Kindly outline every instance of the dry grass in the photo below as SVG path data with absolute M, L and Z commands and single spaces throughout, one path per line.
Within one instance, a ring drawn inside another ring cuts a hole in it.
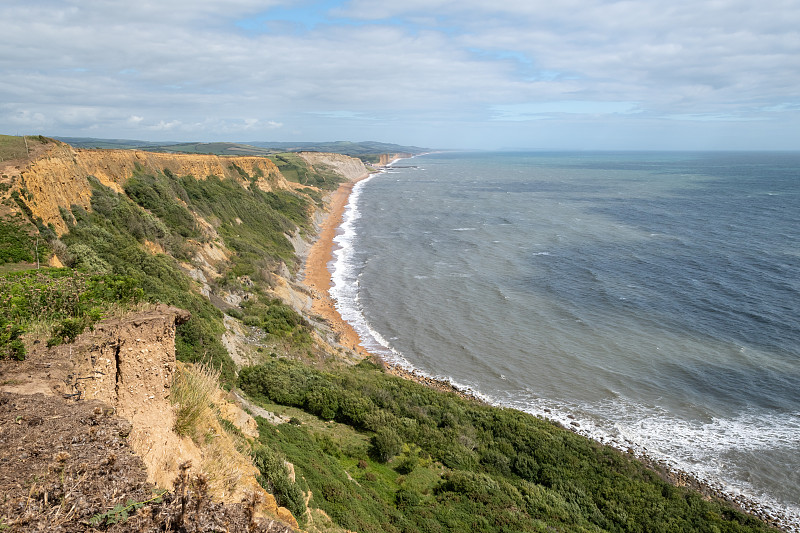
M 203 457 L 201 465 L 202 470 L 207 473 L 209 484 L 213 493 L 226 497 L 235 492 L 243 476 L 243 472 L 237 466 L 242 463 L 242 456 L 236 449 L 234 441 L 223 431 L 213 436 L 203 450 Z
M 170 394 L 170 400 L 176 407 L 176 418 L 174 429 L 179 435 L 190 437 L 200 449 L 202 456 L 200 468 L 207 478 L 210 492 L 223 500 L 228 500 L 245 486 L 244 478 L 254 476 L 255 470 L 249 458 L 249 445 L 241 439 L 225 430 L 219 422 L 216 402 L 222 401 L 222 394 L 219 385 L 220 371 L 203 364 L 185 364 L 178 362 Z
M 170 400 L 176 407 L 176 419 L 174 429 L 180 436 L 189 436 L 200 445 L 206 431 L 209 422 L 216 417 L 212 407 L 214 398 L 219 388 L 219 382 L 220 372 L 208 366 L 201 364 L 192 364 L 186 365 L 178 363 L 170 393 Z

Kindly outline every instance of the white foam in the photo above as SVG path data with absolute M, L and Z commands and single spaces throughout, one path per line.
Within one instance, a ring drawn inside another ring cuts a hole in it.
M 554 420 L 580 434 L 621 450 L 632 450 L 637 454 L 660 462 L 674 469 L 689 473 L 713 488 L 732 496 L 751 502 L 754 509 L 766 509 L 781 517 L 786 527 L 800 532 L 800 506 L 780 502 L 730 470 L 730 466 L 724 459 L 725 453 L 748 452 L 754 454 L 773 452 L 792 453 L 798 446 L 797 436 L 800 432 L 800 413 L 786 413 L 769 416 L 745 412 L 734 418 L 712 418 L 706 421 L 686 420 L 655 406 L 646 406 L 620 398 L 596 404 L 570 405 L 557 403 L 532 396 L 528 398 L 508 398 L 500 404 Z
M 356 222 L 361 216 L 358 203 L 362 190 L 374 175 L 356 184 L 352 192 L 337 236 L 333 241 L 339 246 L 334 252 L 331 295 L 341 316 L 353 326 L 367 349 L 388 361 L 418 375 L 443 381 L 492 405 L 511 407 L 556 421 L 580 434 L 622 450 L 629 449 L 683 471 L 728 494 L 745 498 L 779 515 L 786 527 L 800 532 L 800 506 L 782 504 L 739 477 L 735 480 L 721 458 L 725 453 L 740 452 L 790 451 L 798 446 L 797 436 L 800 432 L 800 413 L 767 416 L 743 413 L 734 418 L 711 418 L 705 421 L 685 420 L 659 407 L 641 405 L 615 395 L 615 399 L 595 404 L 568 404 L 537 397 L 533 391 L 500 392 L 500 396 L 492 396 L 479 390 L 477 386 L 460 383 L 450 376 L 432 375 L 415 368 L 408 359 L 374 328 L 365 317 L 359 296 L 357 276 L 361 266 L 356 264 L 355 247 L 357 239 Z M 472 231 L 476 228 L 456 228 L 452 231 Z M 543 251 L 532 254 L 547 256 L 549 252 Z

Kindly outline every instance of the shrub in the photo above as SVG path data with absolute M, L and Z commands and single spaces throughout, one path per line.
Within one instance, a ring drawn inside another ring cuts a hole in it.
M 290 479 L 285 459 L 269 447 L 261 444 L 255 444 L 251 454 L 254 466 L 259 470 L 260 474 L 257 479 L 260 485 L 274 496 L 278 505 L 288 508 L 299 522 L 302 519 L 306 511 L 302 490 Z
M 401 451 L 403 443 L 397 432 L 390 428 L 382 428 L 371 438 L 372 451 L 373 455 L 379 460 L 383 462 L 387 462 L 397 455 Z
M 24 344 L 21 339 L 22 334 L 26 331 L 22 326 L 8 321 L 4 316 L 0 316 L 0 359 L 10 358 L 18 360 L 23 360 L 26 354 L 26 350 Z

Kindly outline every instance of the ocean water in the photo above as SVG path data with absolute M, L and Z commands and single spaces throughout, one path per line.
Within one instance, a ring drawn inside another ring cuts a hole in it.
M 336 241 L 332 293 L 344 318 L 354 325 L 366 347 L 387 359 L 470 390 L 489 401 L 551 418 L 598 440 L 662 460 L 732 494 L 744 496 L 782 516 L 800 530 L 800 153 L 438 153 L 398 161 L 387 171 L 357 185 Z

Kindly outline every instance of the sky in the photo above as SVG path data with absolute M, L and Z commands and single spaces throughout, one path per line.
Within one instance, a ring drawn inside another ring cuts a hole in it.
M 0 133 L 174 141 L 379 141 L 442 149 L 625 150 L 800 150 L 800 0 L 295 0 L 1 0 L 0 5 Z

